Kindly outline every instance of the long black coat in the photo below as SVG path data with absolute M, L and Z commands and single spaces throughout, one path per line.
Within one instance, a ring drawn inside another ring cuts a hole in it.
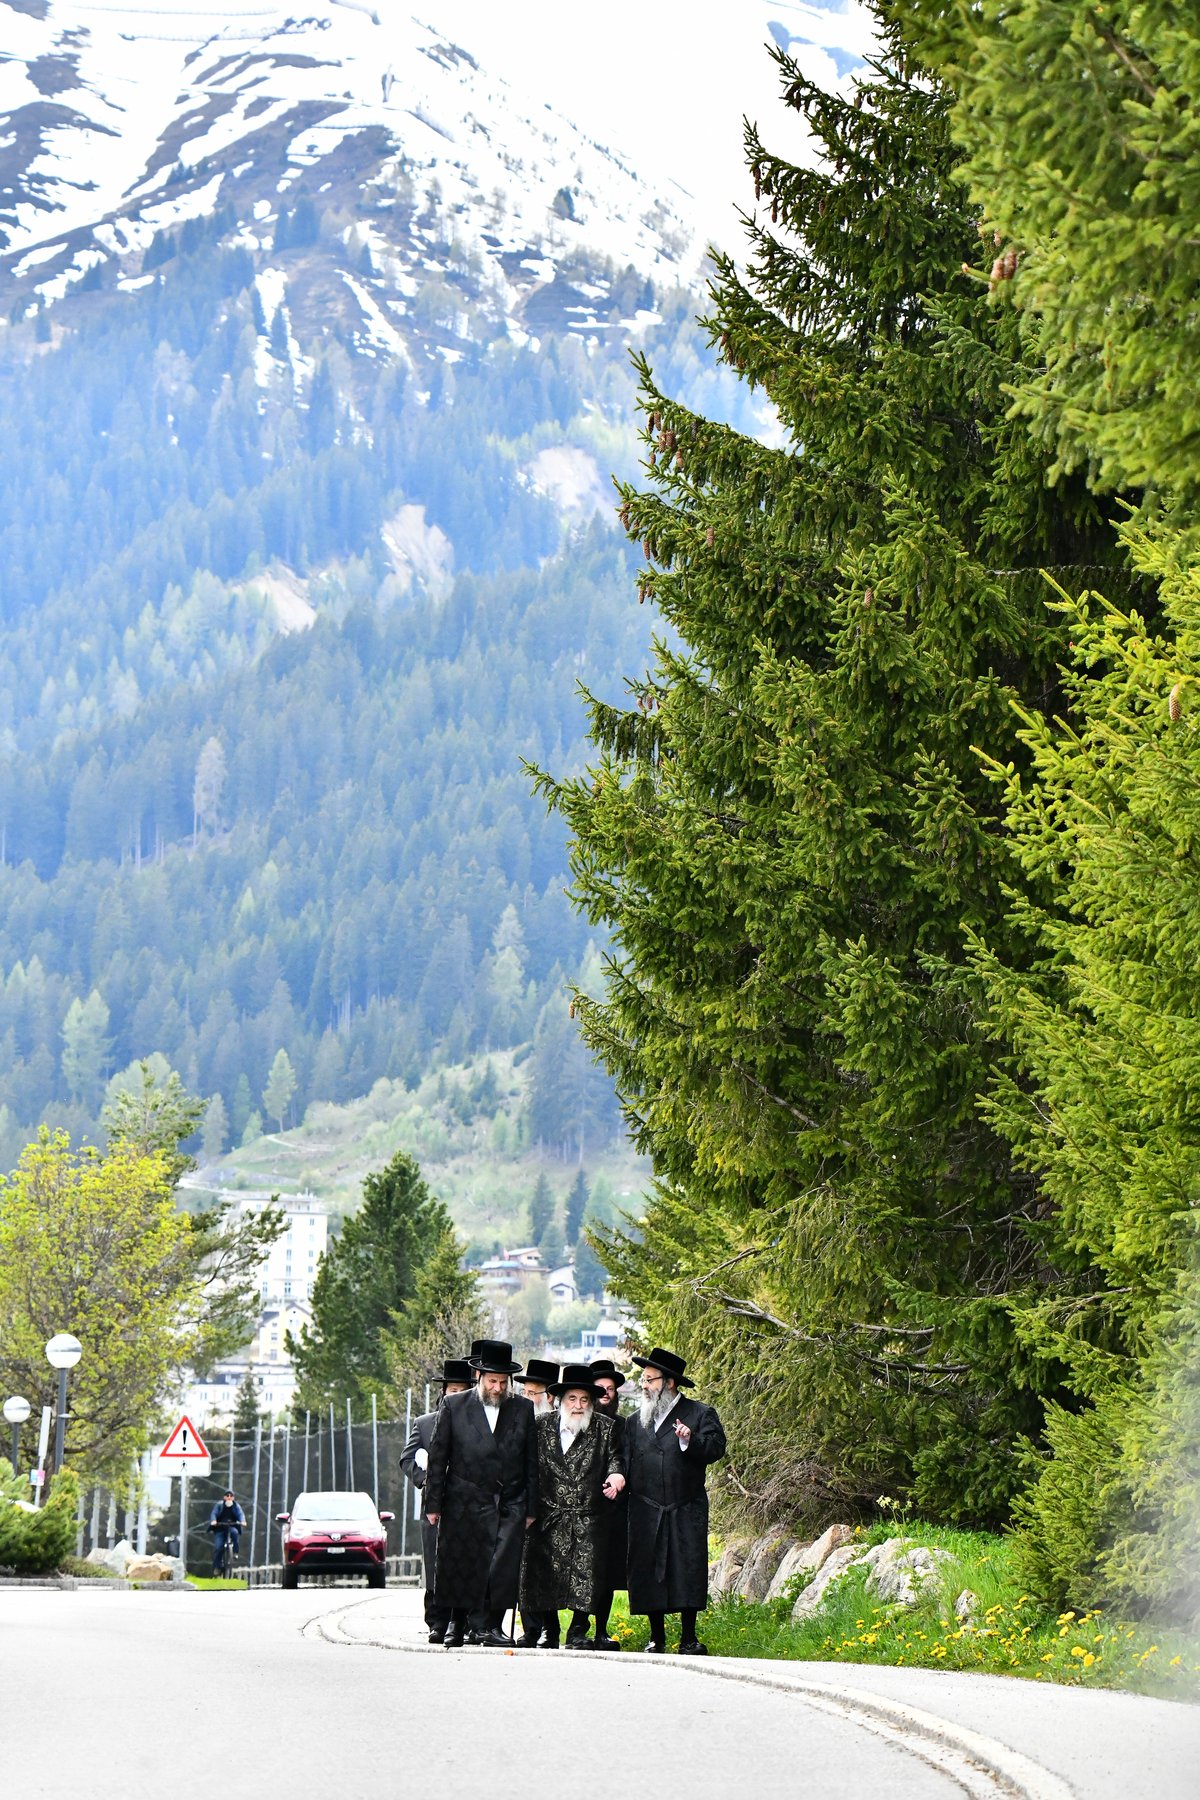
M 440 1515 L 434 1592 L 438 1607 L 505 1610 L 517 1603 L 526 1518 L 538 1515 L 537 1457 L 532 1403 L 520 1396 L 502 1401 L 494 1433 L 490 1429 L 477 1389 L 447 1398 L 438 1411 L 430 1449 L 425 1491 L 425 1511 Z
M 564 1455 L 557 1412 L 536 1419 L 539 1485 L 539 1515 L 527 1538 L 520 1596 L 521 1612 L 547 1612 L 566 1608 L 586 1612 L 595 1611 L 595 1595 L 604 1587 L 609 1519 L 615 1503 L 606 1499 L 601 1490 L 606 1477 L 623 1472 L 615 1440 L 615 1421 L 595 1411 L 587 1428 L 578 1434 Z
M 670 1612 L 707 1606 L 708 1508 L 705 1479 L 708 1466 L 724 1457 L 727 1439 L 714 1408 L 682 1396 L 656 1431 L 646 1430 L 637 1415 L 625 1419 L 622 1449 L 628 1485 L 628 1604 L 631 1613 Z M 682 1450 L 674 1428 L 677 1423 L 687 1424 L 692 1433 L 688 1449 Z
M 404 1476 L 419 1490 L 424 1488 L 428 1473 L 417 1464 L 416 1453 L 418 1449 L 430 1450 L 437 1414 L 436 1410 L 417 1417 L 413 1422 L 411 1430 L 400 1457 L 400 1468 Z M 421 1530 L 426 1594 L 432 1595 L 434 1589 L 438 1528 L 430 1523 L 422 1511 Z
M 608 1525 L 608 1536 L 604 1575 L 601 1585 L 603 1592 L 614 1592 L 626 1588 L 627 1578 L 628 1497 L 626 1489 L 612 1502 L 606 1502 Z M 617 1414 L 601 1414 L 610 1418 L 614 1428 L 614 1446 L 622 1459 L 622 1473 L 624 1466 L 622 1447 L 626 1420 Z

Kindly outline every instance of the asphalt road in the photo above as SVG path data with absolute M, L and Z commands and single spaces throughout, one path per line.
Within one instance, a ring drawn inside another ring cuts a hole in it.
M 573 1653 L 434 1650 L 425 1644 L 417 1593 L 348 1588 L 232 1593 L 0 1589 L 0 1788 L 49 1800 L 263 1800 L 278 1793 L 288 1800 L 458 1800 L 528 1800 L 531 1794 L 562 1800 L 624 1800 L 647 1792 L 726 1800 L 748 1788 L 752 1800 L 802 1796 L 807 1800 L 934 1800 L 966 1794 L 985 1800 L 1196 1800 L 1200 1762 L 1200 1707 L 942 1672 Z

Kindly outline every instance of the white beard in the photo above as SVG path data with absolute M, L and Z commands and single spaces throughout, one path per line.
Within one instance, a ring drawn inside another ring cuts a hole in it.
M 553 1402 L 550 1396 L 543 1395 L 531 1400 L 536 1417 L 547 1415 L 553 1412 Z
M 676 1390 L 664 1390 L 657 1395 L 643 1393 L 639 1405 L 639 1420 L 644 1429 L 651 1431 L 656 1430 L 677 1398 Z
M 573 1439 L 590 1425 L 594 1408 L 590 1402 L 585 1412 L 579 1415 L 574 1415 L 562 1413 L 560 1423 L 560 1429 L 565 1429 Z

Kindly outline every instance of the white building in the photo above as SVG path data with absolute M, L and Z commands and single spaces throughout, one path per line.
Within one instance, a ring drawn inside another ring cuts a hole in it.
M 255 1379 L 263 1409 L 275 1415 L 291 1407 L 296 1388 L 294 1369 L 284 1341 L 288 1331 L 296 1338 L 312 1320 L 311 1299 L 317 1268 L 328 1244 L 328 1216 L 316 1196 L 306 1193 L 278 1198 L 288 1226 L 272 1246 L 259 1271 L 260 1313 L 253 1337 L 241 1353 L 218 1364 L 201 1380 L 192 1377 L 187 1386 L 185 1402 L 195 1420 L 232 1415 L 240 1385 L 249 1370 Z M 265 1193 L 223 1196 L 237 1200 L 235 1216 L 263 1211 L 275 1196 Z
M 590 1363 L 601 1358 L 615 1359 L 631 1333 L 629 1323 L 604 1315 L 593 1329 L 581 1331 L 580 1349 L 584 1360 Z
M 249 1368 L 255 1380 L 259 1404 L 263 1411 L 275 1416 L 290 1409 L 295 1395 L 296 1383 L 292 1362 L 267 1363 L 238 1358 L 216 1365 L 203 1380 L 194 1377 L 188 1382 L 182 1407 L 195 1422 L 230 1419 L 236 1407 L 238 1390 Z
M 260 1272 L 260 1294 L 264 1306 L 293 1299 L 304 1300 L 311 1299 L 317 1266 L 328 1244 L 328 1216 L 316 1195 L 306 1194 L 279 1197 L 279 1203 L 286 1216 L 288 1227 L 272 1246 Z M 241 1214 L 263 1211 L 274 1197 L 268 1194 L 253 1194 L 242 1197 L 237 1210 Z
M 574 1303 L 578 1298 L 578 1293 L 573 1262 L 548 1271 L 547 1284 L 551 1300 L 556 1305 L 564 1305 Z

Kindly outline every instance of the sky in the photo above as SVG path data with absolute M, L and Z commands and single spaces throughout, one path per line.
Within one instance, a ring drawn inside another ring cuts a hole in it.
M 773 23 L 807 74 L 829 87 L 843 80 L 872 45 L 869 9 L 859 0 L 601 0 L 585 8 L 575 0 L 420 0 L 404 0 L 418 16 L 448 35 L 515 87 L 554 106 L 600 142 L 625 154 L 642 178 L 677 184 L 692 196 L 699 226 L 709 239 L 734 250 L 741 240 L 735 209 L 752 207 L 753 193 L 743 158 L 742 115 L 758 122 L 766 142 L 797 161 L 806 157 L 800 120 L 779 99 L 777 69 L 766 53 Z

